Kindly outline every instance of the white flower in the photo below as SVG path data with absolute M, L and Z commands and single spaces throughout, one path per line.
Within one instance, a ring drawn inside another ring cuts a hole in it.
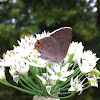
M 18 41 L 19 46 L 23 46 L 26 47 L 26 45 L 29 46 L 33 45 L 34 46 L 35 41 L 36 43 L 36 38 L 32 36 L 29 37 L 25 36 L 25 39 L 21 38 L 21 41 Z
M 67 55 L 64 61 L 66 61 L 64 62 L 68 61 L 68 56 L 73 55 L 73 61 L 77 63 L 80 61 L 83 51 L 84 45 L 83 47 L 82 42 L 78 43 L 79 42 L 72 42 L 69 47 Z
M 97 78 L 93 77 L 94 78 L 87 78 L 89 81 L 91 86 L 96 87 L 98 87 L 98 83 Z
M 96 69 L 94 69 L 90 72 L 87 74 L 87 78 L 89 81 L 91 86 L 98 87 L 98 83 L 97 79 L 100 79 L 99 75 L 100 77 L 100 71 L 95 68 Z
M 27 62 L 26 64 L 26 61 L 21 59 L 20 58 L 20 62 L 15 65 L 14 65 L 10 67 L 10 71 L 9 71 L 12 76 L 13 76 L 13 79 L 17 84 L 19 79 L 19 75 L 21 75 L 26 76 L 29 70 L 29 63 Z
M 37 75 L 36 75 L 42 82 L 44 86 L 46 83 L 46 79 L 44 77 Z
M 14 55 L 16 54 L 15 53 L 12 49 L 11 51 L 7 51 L 6 54 L 3 54 L 3 59 L 1 59 L 0 65 L 3 66 L 7 67 L 13 65 L 15 62 L 16 64 L 16 59 L 18 58 L 19 60 L 19 57 Z
M 51 95 L 50 90 L 51 92 L 51 86 L 46 86 L 46 89 L 49 95 Z M 59 99 L 53 99 L 56 100 L 61 100 Z M 49 100 L 49 98 L 47 99 Z
M 3 66 L 7 66 L 11 67 L 12 66 L 17 64 L 15 63 L 18 63 L 21 58 L 25 59 L 28 58 L 32 53 L 33 55 L 34 49 L 33 51 L 34 47 L 34 42 L 35 44 L 36 40 L 33 36 L 29 37 L 31 38 L 25 37 L 25 39 L 22 39 L 21 37 L 21 42 L 19 41 L 18 40 L 19 46 L 14 46 L 14 50 L 7 51 L 6 54 L 3 55 L 3 59 L 0 59 L 1 60 L 0 65 Z
M 42 59 L 38 56 L 40 56 L 40 54 L 36 49 L 35 51 L 34 47 L 36 40 L 33 36 L 29 37 L 26 36 L 25 39 L 22 39 L 21 37 L 21 41 L 18 41 L 19 46 L 18 44 L 18 46 L 14 46 L 14 49 L 9 51 L 9 49 L 6 53 L 6 54 L 3 55 L 3 59 L 0 59 L 0 64 L 1 66 L 10 67 L 10 73 L 13 77 L 13 80 L 17 83 L 18 83 L 19 77 L 19 75 L 27 75 L 27 74 L 29 70 L 29 65 L 37 67 L 44 67 L 46 66 L 46 62 L 48 61 Z
M 99 75 L 100 77 L 100 71 L 95 68 L 92 70 L 90 70 L 92 71 L 87 74 L 87 77 L 92 78 L 94 77 L 98 79 L 99 77 L 100 79 Z
M 37 41 L 38 40 L 42 39 L 46 37 L 49 37 L 51 33 L 49 32 L 45 33 L 47 32 L 46 31 L 42 32 L 42 34 L 35 34 L 36 36 Z
M 37 50 L 33 50 L 29 57 L 28 58 L 29 62 L 30 60 L 30 64 L 31 66 L 40 67 L 45 67 L 47 62 L 47 60 L 45 60 L 39 57 L 40 55 L 40 54 Z
M 82 42 L 78 43 L 79 42 L 72 42 L 69 47 L 68 52 L 68 54 L 74 54 L 78 52 L 82 52 L 84 47 L 82 44 Z
M 19 63 L 18 63 L 14 66 L 10 67 L 10 73 L 11 71 L 12 72 L 12 70 L 16 70 L 14 71 L 18 73 L 21 75 L 27 75 L 27 74 L 29 70 L 29 63 L 27 62 L 26 64 L 25 60 L 23 60 L 21 59 Z M 11 73 L 11 74 L 12 74 L 12 73 Z
M 83 83 L 85 79 L 84 78 L 81 82 L 78 78 L 78 75 L 73 81 L 73 77 L 72 77 L 70 82 L 71 86 L 68 91 L 74 91 L 79 92 L 79 90 L 81 94 L 82 93 L 84 85 L 81 84 Z
M 56 80 L 57 82 L 58 79 L 62 81 L 66 81 L 68 76 L 72 74 L 73 72 L 74 74 L 74 70 L 72 70 L 68 71 L 68 68 L 69 64 L 66 64 L 66 65 L 62 67 L 61 65 L 55 64 L 51 67 L 53 68 L 49 68 L 48 66 L 47 71 L 47 72 L 51 74 L 50 79 L 52 80 Z
M 46 86 L 46 89 L 49 95 L 50 94 L 51 96 L 50 90 L 51 92 L 51 86 Z
M 92 51 L 88 50 L 89 51 L 84 51 L 83 55 L 82 56 L 82 62 L 81 64 L 81 60 L 78 64 L 82 73 L 87 73 L 91 71 L 96 65 L 96 63 L 99 59 L 100 58 L 96 58 L 96 54 L 93 54 Z
M 5 80 L 6 78 L 4 70 L 5 68 L 0 66 L 0 80 Z
M 38 78 L 42 81 L 43 85 L 47 86 L 51 86 L 56 84 L 56 81 L 51 79 L 50 80 L 50 75 L 47 74 L 49 73 L 43 73 L 43 75 L 41 76 L 37 75 Z
M 15 81 L 18 85 L 19 78 L 19 75 L 14 75 L 13 77 L 14 83 Z

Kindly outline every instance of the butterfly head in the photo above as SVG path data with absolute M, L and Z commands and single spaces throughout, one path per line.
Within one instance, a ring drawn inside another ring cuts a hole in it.
M 35 49 L 39 50 L 38 49 L 40 48 L 42 48 L 40 47 L 44 44 L 40 41 L 38 39 L 37 42 L 35 44 Z

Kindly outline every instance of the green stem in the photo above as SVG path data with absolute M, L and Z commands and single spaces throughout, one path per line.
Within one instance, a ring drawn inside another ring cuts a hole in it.
M 52 88 L 50 92 L 52 93 L 52 92 L 55 88 L 57 85 L 59 81 L 58 79 L 56 83 L 53 87 L 52 85 Z
M 74 63 L 74 67 L 73 65 L 72 70 L 74 70 L 74 68 L 75 68 L 77 63 Z
M 26 78 L 29 83 L 34 87 L 39 90 L 40 90 L 40 87 L 34 83 L 30 77 L 28 75 Z
M 35 88 L 31 85 L 30 85 L 26 79 L 22 77 L 19 78 L 23 81 L 25 82 L 23 83 L 26 83 L 28 87 L 29 87 L 35 91 L 40 94 L 43 94 L 41 91 Z
M 92 86 L 89 85 L 82 90 L 85 90 L 87 89 Z
M 40 77 L 42 74 L 42 70 L 43 69 L 39 68 L 39 73 Z
M 41 82 L 36 75 L 34 68 L 31 66 L 30 67 L 30 71 L 33 76 L 38 84 L 40 86 L 41 86 Z
M 31 91 L 23 89 L 24 88 L 17 87 L 13 85 L 6 81 L 2 81 L 1 83 L 8 86 L 18 90 L 31 95 L 40 95 L 38 93 Z
M 22 87 L 30 91 L 37 92 L 23 84 L 21 80 L 19 80 L 19 84 L 20 82 L 21 86 L 24 86 Z
M 85 74 L 81 73 L 80 73 L 78 77 L 80 79 L 82 79 L 83 78 Z
M 74 73 L 68 77 L 67 81 L 63 82 L 56 89 L 57 89 L 63 86 L 64 86 L 63 88 L 64 88 L 70 85 L 70 83 L 68 83 L 72 77 L 74 77 L 81 71 L 79 71 L 79 68 L 77 68 Z M 67 83 L 68 83 L 68 84 Z M 67 84 L 67 85 L 66 84 Z M 65 85 L 65 86 L 64 85 Z
M 59 87 L 61 87 L 69 82 L 72 77 L 74 77 L 80 72 L 79 67 L 74 71 L 74 73 L 68 77 L 67 81 L 63 82 L 63 84 L 59 84 L 62 86 Z
M 60 89 L 60 92 L 68 91 L 69 89 L 70 88 L 66 88 L 64 89 Z
M 32 75 L 35 79 L 38 85 L 41 89 L 43 93 L 44 96 L 46 94 L 46 90 L 40 79 L 37 77 L 33 67 L 31 65 L 30 67 L 30 71 Z
M 70 83 L 68 83 L 70 81 L 71 77 L 75 77 L 80 72 L 79 68 L 76 69 L 73 75 L 69 76 L 68 80 L 64 82 L 62 82 L 60 85 L 58 85 L 51 91 L 51 94 L 57 94 L 59 91 L 63 91 L 63 89 L 65 89 L 66 87 L 70 86 Z M 67 83 L 68 83 L 68 84 Z M 65 86 L 64 86 L 65 85 Z
M 89 82 L 87 82 L 82 85 L 86 86 L 84 85 L 89 85 Z

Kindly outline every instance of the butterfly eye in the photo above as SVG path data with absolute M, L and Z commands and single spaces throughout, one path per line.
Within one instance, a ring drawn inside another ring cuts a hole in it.
M 37 44 L 41 43 L 39 42 L 38 40 Z
M 42 42 L 38 41 L 37 44 L 38 46 L 42 46 Z

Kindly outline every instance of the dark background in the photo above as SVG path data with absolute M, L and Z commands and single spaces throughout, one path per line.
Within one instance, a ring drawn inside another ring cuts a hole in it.
M 69 26 L 67 27 L 72 27 L 73 35 L 73 41 L 82 41 L 83 45 L 85 46 L 85 50 L 91 49 L 94 53 L 97 53 L 97 57 L 100 57 L 100 0 L 0 0 L 0 57 L 2 57 L 2 54 L 8 50 L 13 49 L 13 45 L 17 45 L 17 40 L 20 40 L 21 36 L 22 38 L 26 35 L 32 35 L 37 32 L 41 33 L 45 30 L 51 32 L 56 29 L 62 27 Z M 0 100 L 24 100 L 28 100 L 26 99 L 32 100 L 32 96 L 26 94 L 8 87 L 1 84 L 0 85 Z M 84 91 L 81 95 L 76 95 L 72 98 L 68 99 L 69 100 L 100 100 L 100 87 L 96 88 L 93 87 L 89 89 Z M 100 60 L 97 65 L 97 66 L 100 71 Z M 100 86 L 100 81 L 99 84 Z

